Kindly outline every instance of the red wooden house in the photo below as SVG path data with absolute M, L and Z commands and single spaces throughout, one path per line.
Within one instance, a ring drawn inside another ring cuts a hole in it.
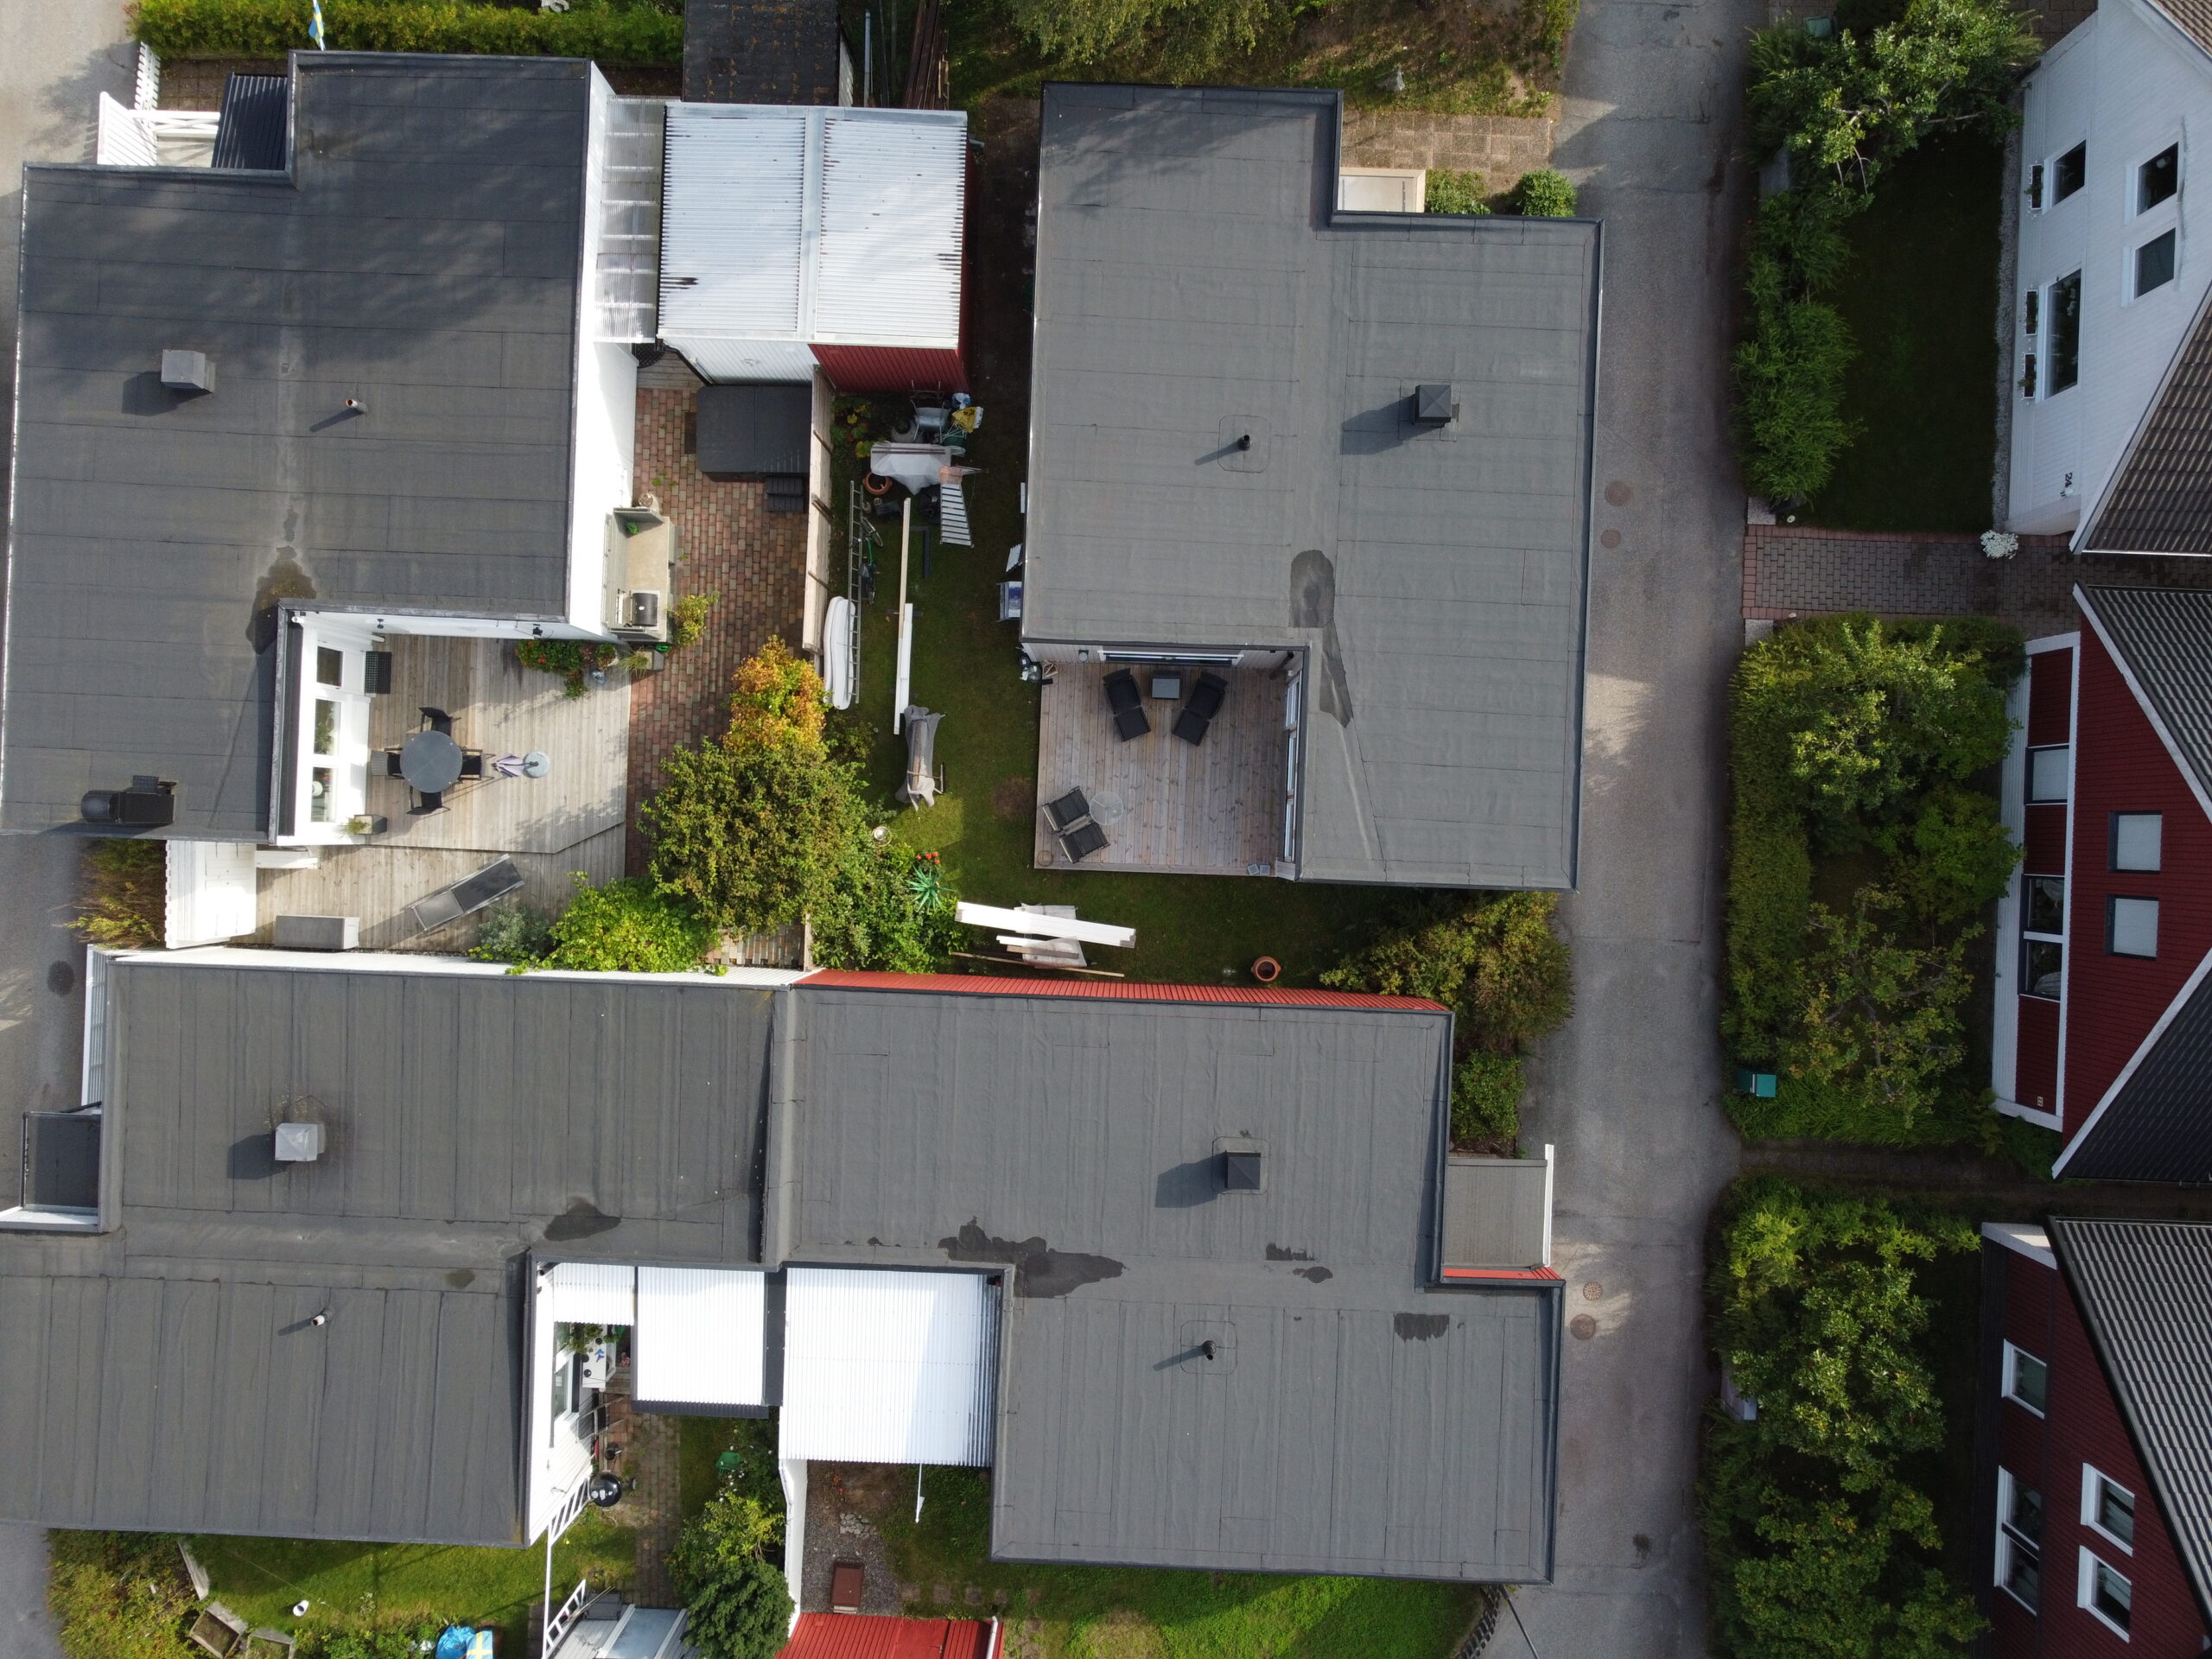
M 2212 1417 L 2212 1227 L 2199 1224 L 2054 1218 L 2047 1229 L 2010 1224 L 1984 1225 L 1980 1399 L 1976 1450 L 1977 1535 L 1985 1541 L 1980 1580 L 1989 1659 L 2185 1658 L 2212 1645 L 2212 1461 L 2205 1458 L 2202 1425 Z
M 2082 586 L 2075 590 L 2080 630 L 2030 642 L 2029 670 L 2013 695 L 2020 731 L 2005 771 L 2005 817 L 2025 849 L 2022 866 L 1999 909 L 1992 1085 L 2000 1109 L 2045 1125 L 2066 1136 L 2056 1173 L 2074 1177 L 2196 1182 L 2212 1179 L 2212 1115 L 2198 1104 L 2212 1055 L 2212 593 Z

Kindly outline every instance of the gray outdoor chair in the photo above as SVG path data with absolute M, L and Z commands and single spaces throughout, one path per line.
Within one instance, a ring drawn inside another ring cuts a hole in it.
M 406 911 L 416 933 L 430 931 L 450 924 L 519 889 L 524 883 L 512 858 L 502 857 L 471 875 L 410 905 Z

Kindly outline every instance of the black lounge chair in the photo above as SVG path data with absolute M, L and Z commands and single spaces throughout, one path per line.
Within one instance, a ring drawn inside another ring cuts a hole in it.
M 460 778 L 464 779 L 482 779 L 485 775 L 485 756 L 481 751 L 464 751 Z
M 1064 835 L 1090 817 L 1090 809 L 1084 793 L 1077 788 L 1047 804 L 1045 810 L 1056 835 Z
M 1201 674 L 1192 692 L 1179 715 L 1173 728 L 1174 735 L 1195 746 L 1203 742 L 1213 718 L 1218 714 L 1225 696 L 1226 681 L 1211 672 Z
M 385 762 L 385 775 L 390 778 L 404 778 L 401 751 L 397 749 L 384 750 Z
M 424 727 L 448 736 L 452 735 L 453 721 L 451 717 L 444 709 L 424 706 L 420 710 Z
M 1109 844 L 1104 831 L 1094 822 L 1086 821 L 1058 836 L 1060 843 L 1071 861 L 1080 862 L 1086 856 L 1103 849 Z
M 409 816 L 425 816 L 442 810 L 442 792 L 416 791 L 415 803 L 409 807 Z
M 1152 726 L 1141 706 L 1141 697 L 1133 674 L 1124 668 L 1108 674 L 1103 683 L 1120 741 L 1127 741 L 1150 733 Z
M 466 878 L 446 887 L 407 906 L 408 915 L 417 933 L 433 931 L 485 907 L 522 887 L 524 880 L 512 858 L 503 857 Z

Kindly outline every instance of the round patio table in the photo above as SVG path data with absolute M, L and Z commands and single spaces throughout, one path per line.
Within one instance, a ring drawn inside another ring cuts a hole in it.
M 400 766 L 402 777 L 414 790 L 423 794 L 437 794 L 453 786 L 461 776 L 464 759 L 462 748 L 448 734 L 426 729 L 407 738 L 401 749 Z

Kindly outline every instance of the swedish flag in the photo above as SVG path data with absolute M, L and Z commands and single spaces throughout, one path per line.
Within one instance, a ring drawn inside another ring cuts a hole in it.
M 325 27 L 321 0 L 312 0 L 312 10 L 309 29 L 310 41 L 317 50 L 326 49 Z

